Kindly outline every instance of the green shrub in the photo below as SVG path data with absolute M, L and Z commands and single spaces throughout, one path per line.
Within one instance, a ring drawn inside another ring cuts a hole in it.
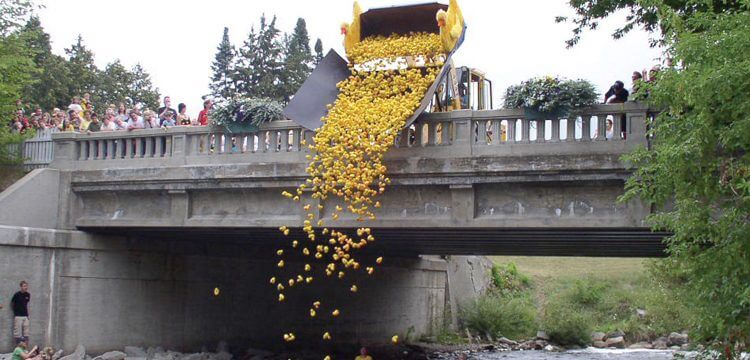
M 484 335 L 488 334 L 494 337 L 504 336 L 513 339 L 528 337 L 536 332 L 536 308 L 528 295 L 506 296 L 495 293 L 489 293 L 464 306 L 460 313 L 461 323 L 468 329 L 477 334 Z
M 586 306 L 597 306 L 602 300 L 606 291 L 607 291 L 609 287 L 605 282 L 588 279 L 590 280 L 576 280 L 569 295 L 572 301 L 578 304 Z
M 495 264 L 491 269 L 491 276 L 493 284 L 497 290 L 504 294 L 510 294 L 519 292 L 528 289 L 531 284 L 529 277 L 519 272 L 515 264 L 511 262 L 503 265 Z
M 556 302 L 548 303 L 544 311 L 543 328 L 550 338 L 552 342 L 562 345 L 587 345 L 590 341 L 590 335 L 593 329 L 592 321 L 587 312 L 581 311 L 581 309 L 559 300 L 554 300 Z

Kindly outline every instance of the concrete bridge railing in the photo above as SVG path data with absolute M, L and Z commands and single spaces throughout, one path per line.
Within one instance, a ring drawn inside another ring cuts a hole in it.
M 388 157 L 392 159 L 414 157 L 438 157 L 512 156 L 522 154 L 553 155 L 569 153 L 624 153 L 638 145 L 646 145 L 646 122 L 648 109 L 636 102 L 611 105 L 600 105 L 584 110 L 573 119 L 525 120 L 523 110 L 458 111 L 443 113 L 425 113 L 411 127 L 403 129 Z M 301 140 L 311 143 L 314 133 L 286 120 L 264 124 L 257 132 L 228 134 L 209 127 L 176 127 L 161 129 L 89 133 L 58 133 L 54 135 L 54 168 L 86 170 L 127 167 L 196 165 L 214 163 L 277 162 L 304 162 L 307 151 Z M 606 119 L 613 120 L 613 129 L 619 129 L 623 120 L 626 125 L 626 132 L 614 131 L 611 139 L 606 138 Z

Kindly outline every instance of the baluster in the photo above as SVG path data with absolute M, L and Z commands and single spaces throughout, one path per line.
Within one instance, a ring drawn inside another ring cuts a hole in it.
M 86 142 L 84 141 L 77 141 L 75 142 L 78 148 L 78 160 L 81 161 L 86 160 Z M 23 149 L 19 147 L 19 153 L 22 153 Z
M 236 144 L 236 135 L 232 133 L 226 133 L 224 136 L 223 153 L 225 154 L 229 154 L 233 153 L 233 150 Z
M 289 152 L 289 132 L 288 130 L 285 130 L 281 131 L 281 138 L 280 151 L 283 152 Z
M 221 151 L 221 143 L 223 138 L 223 134 L 219 133 L 213 133 L 215 134 L 211 134 L 211 148 L 210 150 L 211 154 L 216 155 L 220 153 Z
M 254 153 L 256 149 L 256 133 L 252 133 L 248 135 L 247 140 L 247 152 Z
M 577 119 L 577 117 L 573 117 L 575 118 L 568 118 L 566 121 L 566 141 L 575 141 L 575 131 Z
M 551 120 L 551 141 L 555 142 L 559 142 L 560 140 L 560 120 L 559 118 L 555 118 Z
M 473 121 L 474 131 L 473 135 L 474 135 L 473 143 L 480 145 L 487 145 L 486 136 L 487 136 L 486 121 L 484 120 Z
M 536 123 L 536 138 L 535 142 L 540 143 L 545 142 L 545 138 L 546 132 L 545 130 L 546 126 L 546 120 L 537 120 Z
M 448 121 L 445 121 L 440 124 L 442 124 L 441 135 L 442 139 L 441 140 L 441 144 L 447 146 L 452 144 L 452 134 L 453 128 L 452 123 Z
M 530 127 L 531 121 L 527 119 L 521 119 L 521 128 L 522 126 L 521 133 L 521 142 L 526 143 L 530 142 Z
M 422 147 L 423 145 L 423 124 L 420 122 L 415 124 L 414 134 L 415 134 L 414 144 L 411 145 L 414 147 Z
M 87 145 L 87 156 L 86 160 L 94 160 L 95 158 L 95 146 L 94 142 L 95 141 L 90 140 L 86 141 Z
M 396 147 L 401 148 L 408 148 L 409 146 L 409 127 L 407 127 L 400 130 L 400 134 L 397 142 Z
M 291 151 L 294 152 L 299 152 L 301 148 L 300 141 L 301 129 L 295 129 L 293 130 L 292 131 L 292 146 Z
M 607 116 L 603 115 L 599 115 L 601 116 L 597 116 L 596 140 L 597 141 L 606 141 L 606 122 Z
M 106 140 L 101 139 L 103 140 L 96 140 L 97 150 L 96 159 L 101 160 L 105 159 L 106 158 L 105 153 Z
M 153 157 L 154 155 L 154 143 L 155 137 L 145 137 L 144 140 L 145 145 L 144 154 L 143 158 L 144 157 L 148 158 L 149 157 Z
M 506 143 L 514 143 L 516 140 L 516 133 L 517 119 L 509 119 L 507 120 L 506 121 Z
M 627 122 L 624 118 L 627 116 L 624 114 L 613 114 L 613 140 L 622 140 L 624 135 L 627 139 L 627 133 L 629 129 L 627 126 Z M 626 134 L 622 134 L 622 126 L 624 120 L 625 122 L 625 133 Z
M 593 116 L 587 115 L 582 115 L 581 117 L 581 121 L 582 127 L 581 125 L 582 132 L 581 141 L 589 141 L 591 140 L 590 133 L 590 124 L 592 117 Z
M 307 146 L 314 145 L 314 132 L 310 131 L 305 131 L 304 137 Z M 306 148 L 305 151 L 308 152 L 309 152 L 309 148 Z
M 166 137 L 162 136 L 161 136 L 154 138 L 155 140 L 155 152 L 154 157 L 163 157 L 164 153 L 164 149 L 166 144 Z
M 106 158 L 108 159 L 112 159 L 116 158 L 115 152 L 116 150 L 116 146 L 115 144 L 116 140 L 110 139 L 107 142 L 107 149 Z
M 276 131 L 270 131 L 269 134 L 269 144 L 268 151 L 271 152 L 277 152 L 278 150 L 278 140 L 279 142 L 278 136 L 278 132 Z

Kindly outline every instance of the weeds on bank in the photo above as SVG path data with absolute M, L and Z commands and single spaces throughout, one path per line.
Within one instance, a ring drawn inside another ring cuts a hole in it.
M 679 279 L 659 279 L 651 271 L 613 278 L 589 276 L 582 278 L 554 278 L 536 282 L 520 272 L 514 263 L 493 266 L 491 274 L 494 287 L 487 294 L 468 304 L 463 304 L 459 314 L 461 325 L 477 336 L 497 338 L 503 336 L 513 339 L 531 338 L 538 330 L 545 330 L 552 342 L 563 345 L 585 345 L 590 343 L 591 331 L 623 330 L 628 341 L 653 340 L 657 337 L 690 328 L 692 313 L 679 294 Z M 647 268 L 660 267 L 663 260 L 654 260 Z

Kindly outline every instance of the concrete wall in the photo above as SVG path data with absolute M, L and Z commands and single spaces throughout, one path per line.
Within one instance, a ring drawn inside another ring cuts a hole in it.
M 95 236 L 73 231 L 58 231 L 0 226 L 0 292 L 6 305 L 21 279 L 29 281 L 32 295 L 31 310 L 32 343 L 55 345 L 70 351 L 81 342 L 93 353 L 122 348 L 126 345 L 151 346 L 159 345 L 182 350 L 196 350 L 225 339 L 233 346 L 279 347 L 284 345 L 280 335 L 289 331 L 296 332 L 300 344 L 321 346 L 322 331 L 330 331 L 338 342 L 384 343 L 394 334 L 418 336 L 431 333 L 447 324 L 444 315 L 451 293 L 470 294 L 463 289 L 450 292 L 446 262 L 439 259 L 387 258 L 385 264 L 372 277 L 347 275 L 344 280 L 324 280 L 322 274 L 316 274 L 315 286 L 287 290 L 287 302 L 278 305 L 276 291 L 268 283 L 269 276 L 277 270 L 273 250 L 249 247 L 246 243 L 211 243 L 175 239 L 171 241 Z M 10 310 L 6 307 L 0 314 L 0 352 L 11 351 Z M 318 317 L 311 319 L 307 314 L 313 300 L 319 300 L 324 304 Z M 343 314 L 334 322 L 327 315 L 335 305 Z M 454 284 L 467 281 L 469 277 L 462 275 L 450 276 Z M 293 261 L 285 268 L 291 270 L 302 267 L 302 262 Z M 360 291 L 353 295 L 348 289 L 352 283 L 359 284 Z M 214 287 L 220 288 L 220 296 L 213 296 Z
M 61 189 L 60 184 L 60 171 L 53 169 L 37 169 L 29 173 L 0 194 L 0 224 L 7 225 L 48 228 L 56 228 L 58 224 L 59 198 Z

